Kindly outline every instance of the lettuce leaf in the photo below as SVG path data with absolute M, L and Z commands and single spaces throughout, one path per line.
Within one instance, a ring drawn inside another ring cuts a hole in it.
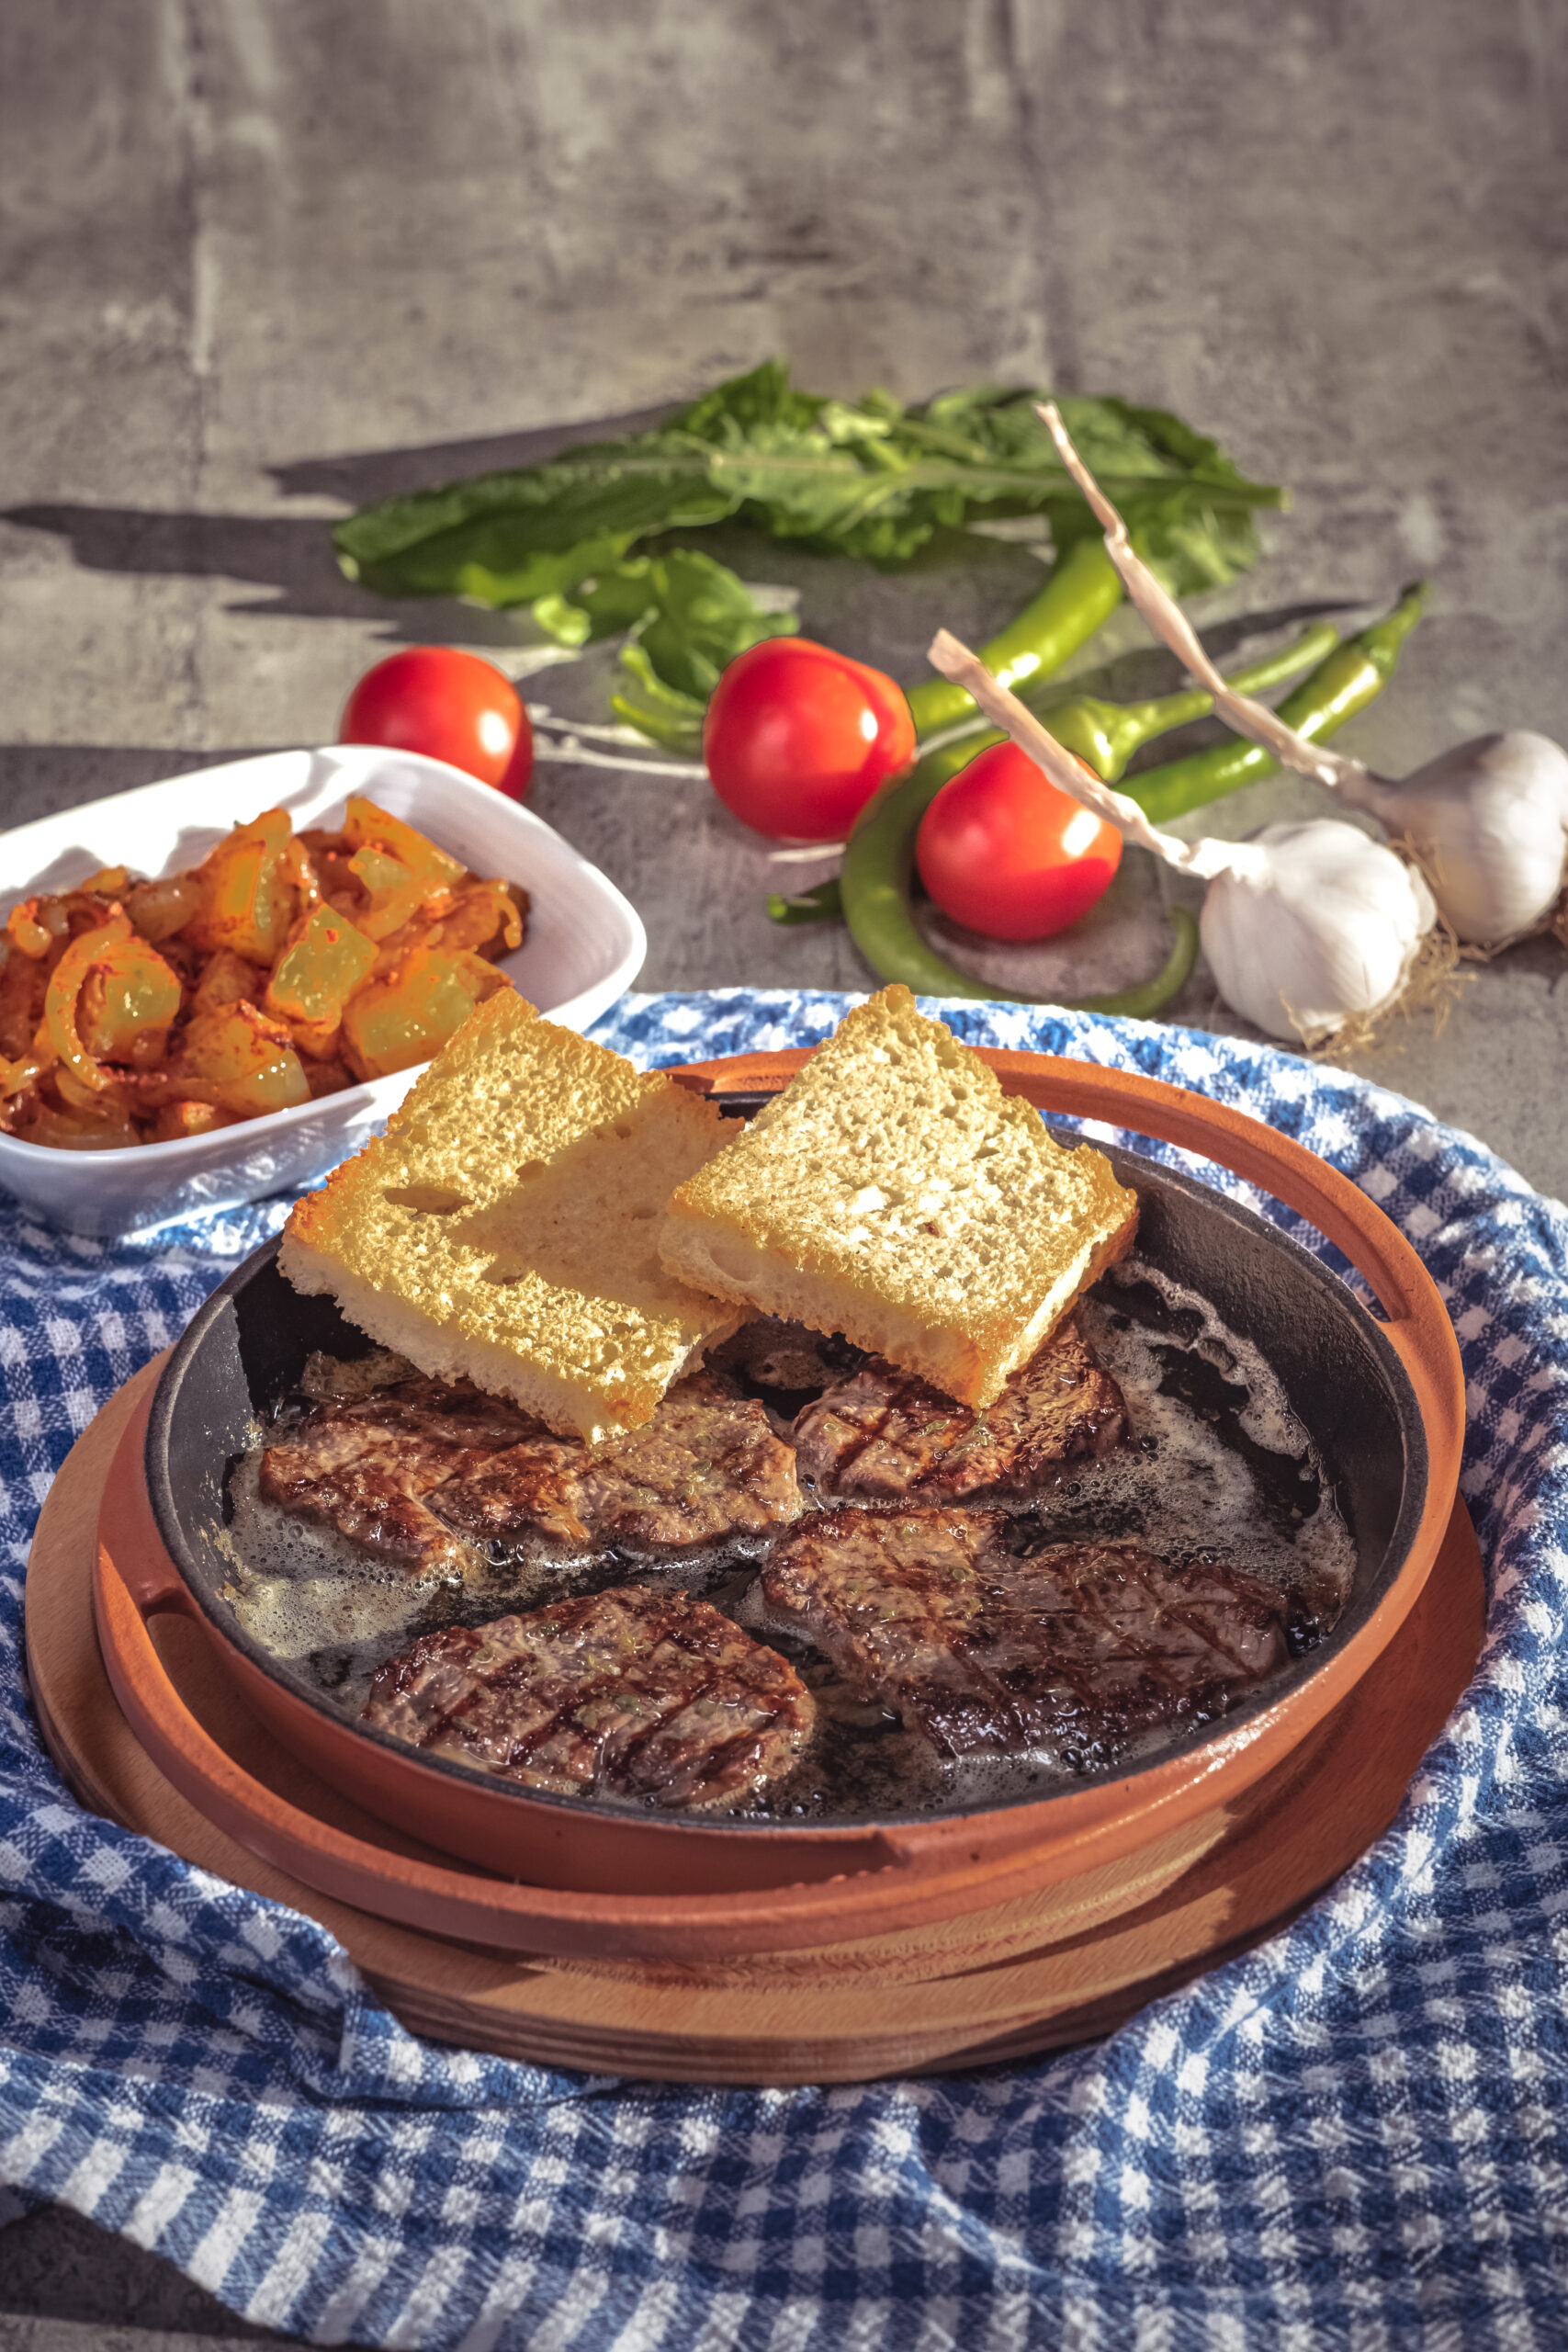
M 367 587 L 388 595 L 462 594 L 499 607 L 560 598 L 597 622 L 592 599 L 619 571 L 638 542 L 735 517 L 767 534 L 889 566 L 908 560 L 935 531 L 1010 515 L 1044 514 L 1058 551 L 1095 526 L 1032 410 L 1034 390 L 969 386 L 908 408 L 880 390 L 852 403 L 795 390 L 783 364 L 771 361 L 705 393 L 656 428 L 616 441 L 579 446 L 541 465 L 503 471 L 381 502 L 333 528 L 342 568 Z M 1072 433 L 1145 553 L 1178 594 L 1229 579 L 1256 558 L 1253 510 L 1286 503 L 1280 490 L 1247 481 L 1215 445 L 1168 413 L 1111 399 L 1067 399 L 1060 403 Z

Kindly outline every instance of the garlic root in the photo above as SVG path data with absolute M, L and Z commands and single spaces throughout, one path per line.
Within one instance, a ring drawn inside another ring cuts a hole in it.
M 1201 919 L 1201 941 L 1224 1002 L 1272 1035 L 1319 1046 L 1352 1023 L 1373 1021 L 1400 1001 L 1437 915 L 1431 896 L 1418 873 L 1358 828 L 1330 818 L 1268 827 L 1249 846 L 1267 854 L 1267 865 L 1224 871 L 1208 887 Z

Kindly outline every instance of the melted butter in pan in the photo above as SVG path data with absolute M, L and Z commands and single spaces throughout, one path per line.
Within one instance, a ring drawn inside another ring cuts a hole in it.
M 627 1583 L 671 1583 L 704 1596 L 786 1654 L 815 1692 L 819 1727 L 794 1772 L 737 1810 L 761 1819 L 860 1818 L 898 1812 L 968 1808 L 1049 1792 L 1076 1771 L 1156 1753 L 1168 1733 L 1144 1733 L 1104 1757 L 1048 1752 L 942 1759 L 892 1713 L 852 1693 L 808 1643 L 767 1624 L 757 1593 L 762 1540 L 732 1541 L 662 1564 L 615 1548 L 573 1554 L 536 1544 L 502 1552 L 475 1544 L 423 1576 L 374 1559 L 330 1531 L 283 1512 L 257 1494 L 258 1453 L 268 1433 L 257 1427 L 256 1447 L 231 1473 L 228 1598 L 238 1623 L 293 1682 L 357 1719 L 376 1668 L 423 1634 L 450 1623 L 476 1624 L 568 1595 Z M 1356 1547 L 1335 1498 L 1332 1468 L 1319 1458 L 1279 1381 L 1253 1346 L 1223 1326 L 1208 1304 L 1134 1255 L 1104 1278 L 1080 1308 L 1086 1336 L 1125 1396 L 1130 1436 L 1111 1455 L 1070 1465 L 1066 1481 L 1028 1512 L 1043 1542 L 1134 1541 L 1161 1555 L 1207 1556 L 1291 1590 L 1299 1645 L 1308 1645 L 1334 1623 L 1354 1582 Z M 795 1406 L 795 1384 L 819 1362 L 824 1379 L 845 1368 L 843 1345 L 800 1333 L 786 1363 L 769 1335 L 758 1363 Z

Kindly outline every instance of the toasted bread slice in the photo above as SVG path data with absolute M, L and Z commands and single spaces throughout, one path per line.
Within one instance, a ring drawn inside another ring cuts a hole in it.
M 386 1131 L 292 1211 L 278 1262 L 296 1289 L 332 1295 L 353 1323 L 429 1374 L 509 1396 L 555 1429 L 597 1441 L 648 1421 L 671 1382 L 741 1316 L 661 1267 L 658 1248 L 662 1214 L 671 1192 L 724 1145 L 725 1123 L 703 1099 L 546 1020 L 510 989 L 483 1002 L 432 1063 Z
M 1004 1096 L 993 1071 L 939 1023 L 921 1017 L 908 989 L 894 985 L 850 1012 L 837 1032 L 739 1136 L 680 1187 L 669 1205 L 660 1250 L 671 1275 L 752 1307 L 847 1336 L 977 1409 L 994 1402 L 1010 1373 L 1031 1358 L 1082 1290 L 1132 1245 L 1138 1204 L 1097 1150 L 1055 1146 L 1029 1102 Z

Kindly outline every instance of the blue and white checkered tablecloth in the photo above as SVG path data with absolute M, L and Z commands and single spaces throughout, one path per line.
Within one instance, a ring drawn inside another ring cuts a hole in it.
M 1393 1095 L 1268 1048 L 1179 1030 L 988 1005 L 941 1008 L 969 1041 L 1044 1048 L 1168 1078 L 1259 1114 L 1352 1175 L 1412 1238 L 1447 1297 L 1464 1351 L 1472 1413 L 1464 1487 L 1490 1566 L 1490 1629 L 1479 1675 L 1379 1845 L 1288 1932 L 1148 2009 L 1099 2047 L 972 2075 L 845 2088 L 755 2092 L 641 2086 L 537 2070 L 416 2041 L 379 2007 L 327 1932 L 80 1811 L 46 1761 L 23 1696 L 18 1654 L 27 1546 L 48 1481 L 95 1409 L 283 1217 L 277 1202 L 119 1246 L 68 1238 L 0 1209 L 0 1377 L 4 1378 L 0 1881 L 4 1916 L 0 2184 L 70 2205 L 164 2256 L 249 2318 L 320 2342 L 543 2352 L 871 2352 L 871 2347 L 1072 2346 L 1072 2352 L 1331 2352 L 1332 2346 L 1557 2348 L 1568 2342 L 1568 2091 L 1563 2004 L 1568 1943 L 1568 1678 L 1564 1674 L 1568 1217 L 1481 1147 Z M 836 1023 L 842 998 L 736 990 L 626 1000 L 595 1033 L 647 1066 L 818 1039 Z

